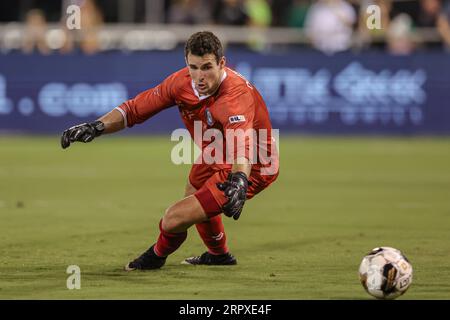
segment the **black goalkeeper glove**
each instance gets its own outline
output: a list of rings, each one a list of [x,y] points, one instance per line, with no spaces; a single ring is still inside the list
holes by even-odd
[[[102,134],[105,128],[104,123],[98,120],[91,123],[85,123],[78,125],[72,127],[68,129],[62,134],[61,141],[61,145],[63,149],[68,148],[72,142],[78,141],[86,143],[91,141]]]
[[[249,184],[246,174],[242,172],[237,172],[233,173],[229,173],[226,181],[222,183],[216,183],[219,190],[223,191],[228,200],[223,206],[222,209],[226,216],[231,217],[235,220],[239,219],[246,199],[246,195]]]

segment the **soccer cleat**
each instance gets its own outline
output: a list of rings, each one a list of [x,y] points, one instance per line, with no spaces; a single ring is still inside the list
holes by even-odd
[[[236,265],[237,261],[235,257],[229,253],[224,254],[220,255],[215,255],[208,253],[210,252],[205,252],[200,256],[187,258],[181,262],[182,264],[199,265]]]
[[[140,256],[134,260],[128,263],[125,267],[125,271],[142,270],[160,269],[165,263],[167,257],[160,257],[156,255],[153,249],[154,245],[153,245]]]

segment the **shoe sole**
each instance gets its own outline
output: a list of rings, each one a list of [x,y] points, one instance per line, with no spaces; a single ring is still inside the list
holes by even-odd
[[[195,257],[186,258],[186,259],[180,262],[182,263],[179,264],[186,265],[191,265],[195,266],[199,265],[208,266],[230,266],[237,265],[237,261],[233,262],[235,263],[223,264],[196,264],[188,262],[188,261],[186,260],[191,259]]]
[[[124,271],[129,272],[137,270],[145,271],[150,270],[157,270],[161,268],[162,266],[159,267],[149,268],[140,269],[136,268],[131,268],[128,263],[127,265],[124,266]]]

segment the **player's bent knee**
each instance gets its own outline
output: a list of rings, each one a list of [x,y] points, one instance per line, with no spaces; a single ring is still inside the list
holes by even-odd
[[[177,216],[174,210],[171,209],[171,207],[166,210],[162,220],[162,229],[167,232],[172,232],[179,227],[181,221],[180,220]]]

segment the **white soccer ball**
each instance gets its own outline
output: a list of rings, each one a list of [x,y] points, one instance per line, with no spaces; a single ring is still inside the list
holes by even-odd
[[[359,277],[362,284],[366,291],[371,295],[379,299],[394,299],[406,292],[412,281],[413,270],[411,264],[400,250],[390,247],[376,247],[364,257],[359,268]]]

